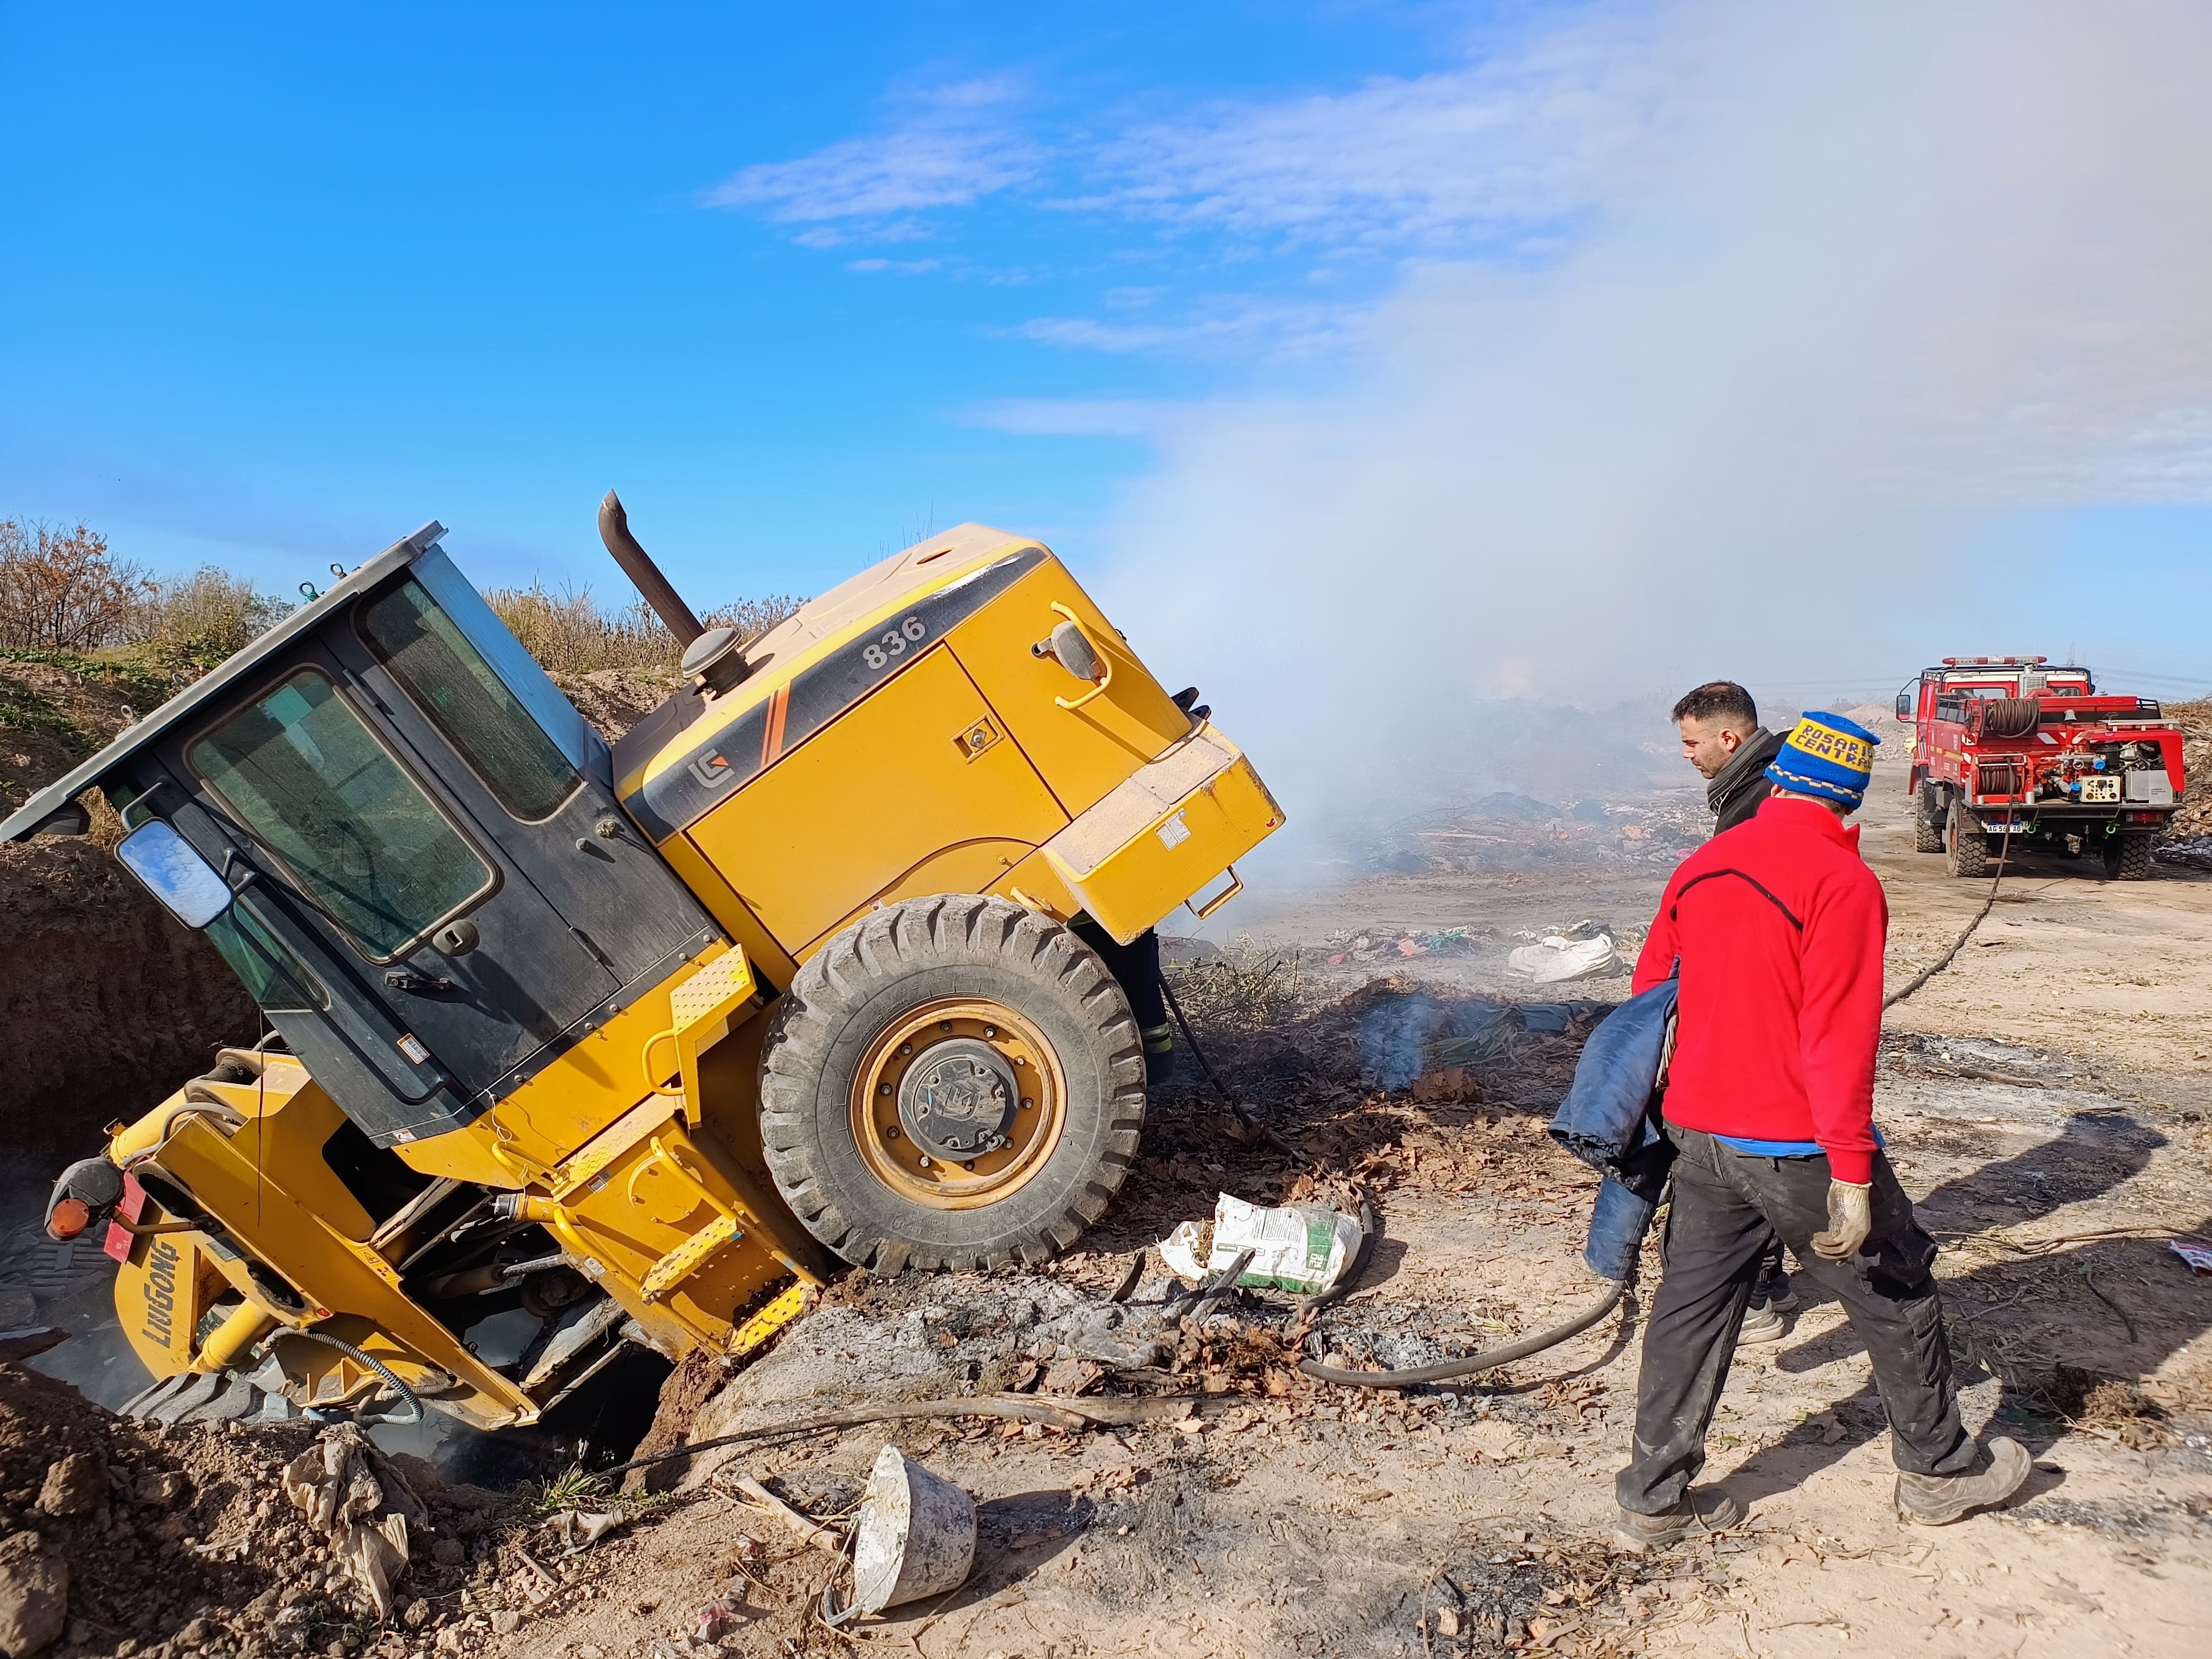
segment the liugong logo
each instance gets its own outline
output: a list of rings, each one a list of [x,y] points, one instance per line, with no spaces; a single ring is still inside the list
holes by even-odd
[[[143,1291],[147,1304],[141,1334],[166,1347],[173,1346],[173,1319],[176,1300],[176,1278],[180,1253],[168,1240],[156,1238],[149,1253],[147,1276]]]

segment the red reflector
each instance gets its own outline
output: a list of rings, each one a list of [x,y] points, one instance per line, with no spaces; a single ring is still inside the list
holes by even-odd
[[[103,1243],[103,1253],[119,1263],[127,1263],[134,1240],[133,1236],[117,1222],[110,1221]]]
[[[46,1231],[49,1237],[58,1242],[72,1241],[86,1231],[90,1220],[90,1207],[82,1200],[73,1197],[63,1199],[54,1205],[46,1222]]]

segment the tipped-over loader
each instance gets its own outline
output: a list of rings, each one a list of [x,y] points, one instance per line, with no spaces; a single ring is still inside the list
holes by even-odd
[[[1130,996],[1158,967],[1152,927],[1182,902],[1206,916],[1238,890],[1232,864],[1283,821],[1252,767],[1188,694],[1165,692],[1049,550],[973,523],[921,543],[847,581],[755,639],[702,629],[637,544],[612,495],[600,510],[607,545],[684,647],[684,687],[610,749],[501,624],[425,527],[362,565],[0,823],[0,838],[86,832],[95,787],[123,817],[118,858],[185,926],[204,931],[255,997],[267,1028],[63,1175],[47,1214],[57,1237],[105,1227],[124,1331],[160,1380],[137,1409],[163,1419],[437,1409],[483,1428],[535,1420],[625,1348],[744,1355],[804,1310],[837,1261],[885,1270],[1036,1261],[1068,1247],[1115,1196],[1139,1148],[1147,1067]]]

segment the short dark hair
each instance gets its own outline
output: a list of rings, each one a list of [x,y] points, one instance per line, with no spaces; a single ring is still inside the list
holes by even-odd
[[[1744,687],[1733,682],[1717,681],[1703,684],[1684,695],[1674,705],[1670,719],[1677,724],[1688,718],[1697,718],[1700,722],[1731,726],[1740,724],[1747,731],[1757,727],[1758,715],[1754,700]]]

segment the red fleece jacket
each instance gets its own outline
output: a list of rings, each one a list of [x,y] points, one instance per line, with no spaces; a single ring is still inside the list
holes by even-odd
[[[1638,993],[1663,981],[1677,956],[1681,960],[1679,1024],[1663,1109],[1668,1121],[1709,1133],[1767,1140],[1816,1141],[1827,1154],[1834,1179],[1859,1184],[1871,1180],[1873,1084],[1881,1016],[1887,908],[1883,889],[1858,852],[1858,828],[1844,826],[1827,808],[1805,800],[1768,799],[1751,820],[1716,837],[1681,863],[1668,884],[1632,981]]]

